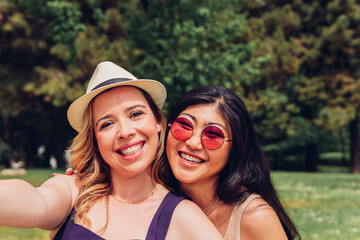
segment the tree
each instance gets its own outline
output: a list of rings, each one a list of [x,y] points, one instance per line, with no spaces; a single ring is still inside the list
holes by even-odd
[[[63,153],[65,140],[62,134],[64,130],[59,122],[66,122],[64,104],[64,94],[74,94],[70,91],[64,91],[68,74],[63,74],[62,67],[69,59],[64,57],[64,60],[54,57],[56,43],[58,40],[66,53],[65,45],[71,47],[71,39],[64,40],[62,36],[68,36],[64,32],[65,25],[55,19],[54,6],[56,2],[37,0],[25,1],[19,0],[17,1],[1,1],[1,25],[0,34],[2,41],[0,49],[1,57],[0,75],[6,87],[0,90],[2,123],[7,130],[12,132],[11,136],[4,131],[5,140],[18,151],[21,158],[26,161],[29,166],[35,166],[37,148],[43,144],[47,144],[47,149],[51,149],[58,160],[60,166],[64,166]],[[61,13],[76,12],[76,4],[66,3],[60,4]],[[68,19],[59,19],[72,23],[76,22],[78,15],[64,14]],[[81,30],[70,25],[68,33]],[[50,132],[53,139],[46,139]],[[52,114],[59,112],[58,116]]]
[[[359,63],[359,34],[360,6],[355,1],[349,0],[307,1],[296,0],[287,2],[279,1],[248,2],[243,7],[251,13],[245,24],[246,28],[244,37],[248,41],[258,42],[258,47],[254,54],[262,54],[269,51],[272,55],[271,63],[263,69],[260,86],[249,97],[254,106],[254,117],[258,122],[258,129],[263,130],[262,135],[266,140],[279,143],[277,151],[282,151],[293,148],[293,142],[298,140],[298,146],[302,148],[307,160],[304,167],[309,171],[316,171],[316,163],[319,145],[326,143],[327,136],[342,129],[348,124],[355,119],[356,111],[359,107],[360,73],[358,69]],[[274,92],[271,99],[267,98],[265,93]],[[269,148],[274,149],[274,144],[270,144]],[[259,106],[267,106],[262,108],[255,109]],[[275,126],[277,133],[271,128]],[[286,138],[286,145],[282,140]]]
[[[180,96],[189,90],[197,86],[213,84],[228,87],[242,94],[245,87],[249,87],[259,73],[258,68],[266,59],[263,55],[256,58],[250,58],[255,46],[239,42],[242,32],[245,15],[240,12],[240,2],[232,1],[209,1],[205,3],[197,1],[183,1],[142,1],[142,6],[128,4],[128,14],[124,16],[130,20],[124,27],[129,38],[132,48],[138,50],[132,57],[131,62],[137,75],[160,80],[164,82],[168,90],[167,109],[171,108]]]

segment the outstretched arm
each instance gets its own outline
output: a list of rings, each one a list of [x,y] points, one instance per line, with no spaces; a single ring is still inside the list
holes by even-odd
[[[30,184],[25,181],[17,179],[7,180],[0,180],[0,225],[24,228],[32,228],[36,227],[48,230],[54,229],[62,223],[71,210],[73,206],[78,193],[78,190],[75,183],[75,177],[60,175],[49,179],[36,189]]]

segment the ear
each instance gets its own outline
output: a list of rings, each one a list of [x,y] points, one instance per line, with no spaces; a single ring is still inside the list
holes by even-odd
[[[161,124],[157,122],[156,125],[157,134],[158,133],[160,133],[161,129]]]

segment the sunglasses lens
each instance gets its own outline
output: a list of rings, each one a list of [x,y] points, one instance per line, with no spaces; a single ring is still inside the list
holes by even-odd
[[[171,128],[171,132],[174,137],[175,138],[179,140],[185,140],[189,139],[192,135],[193,131],[193,128],[191,122],[185,118],[178,118],[172,123]]]
[[[203,130],[201,138],[202,138],[202,141],[205,147],[209,149],[216,149],[222,146],[222,145],[224,141],[224,135],[220,128],[219,128],[215,126],[209,126]]]

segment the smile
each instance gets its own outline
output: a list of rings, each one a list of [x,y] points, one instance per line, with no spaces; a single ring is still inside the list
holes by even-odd
[[[187,162],[197,164],[205,162],[205,161],[200,159],[200,158],[194,156],[181,152],[179,152],[180,157]]]
[[[133,155],[140,151],[144,144],[144,142],[142,142],[140,143],[135,145],[124,149],[119,150],[115,151],[122,155],[127,156]]]

